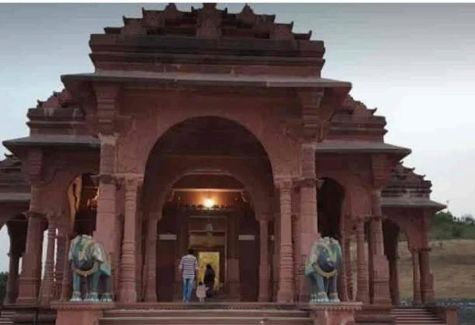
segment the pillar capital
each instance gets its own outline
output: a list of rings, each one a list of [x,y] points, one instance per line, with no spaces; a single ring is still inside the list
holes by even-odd
[[[275,180],[275,184],[277,188],[281,191],[291,191],[293,187],[293,180],[289,177],[283,177]]]
[[[103,133],[99,133],[98,136],[101,146],[105,145],[114,146],[115,148],[119,134],[117,133],[109,133],[111,134]]]

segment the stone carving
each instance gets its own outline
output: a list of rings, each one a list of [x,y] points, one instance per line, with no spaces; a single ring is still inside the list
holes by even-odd
[[[316,241],[313,245],[309,254],[305,268],[305,275],[309,277],[312,283],[311,299],[310,300],[311,303],[324,302],[340,302],[337,291],[337,276],[342,264],[342,253],[340,244],[336,239],[329,237],[324,237]]]
[[[105,281],[105,288],[100,302],[112,302],[110,287],[111,265],[102,244],[94,240],[91,236],[85,235],[78,235],[71,241],[69,254],[69,258],[73,275],[73,292],[71,301],[76,302],[82,301],[81,287],[82,277],[86,280],[87,284],[85,297],[84,301],[89,302],[99,302],[98,289],[99,281],[102,277]]]

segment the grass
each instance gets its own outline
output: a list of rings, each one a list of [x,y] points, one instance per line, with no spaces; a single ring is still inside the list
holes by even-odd
[[[431,270],[434,276],[434,286],[436,298],[446,299],[475,298],[475,239],[451,239],[449,240],[433,240],[430,244],[432,250],[430,254]],[[413,291],[413,279],[411,254],[405,241],[399,242],[399,259],[398,263],[400,295],[401,299],[412,299]],[[351,249],[353,276],[353,286],[356,294],[357,283],[356,278],[357,274],[356,269],[356,245],[352,245]]]

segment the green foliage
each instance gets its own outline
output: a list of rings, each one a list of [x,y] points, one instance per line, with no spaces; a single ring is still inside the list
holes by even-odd
[[[7,281],[8,277],[8,273],[6,272],[0,272],[0,305],[2,305],[5,297],[6,291]]]
[[[433,239],[441,240],[444,239],[475,239],[475,220],[473,216],[468,214],[463,216],[459,218],[455,217],[450,211],[441,211],[436,214],[433,221],[433,225],[431,230],[430,237]]]

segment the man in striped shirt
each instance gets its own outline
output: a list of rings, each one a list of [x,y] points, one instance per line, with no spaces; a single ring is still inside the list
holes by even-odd
[[[193,285],[193,283],[195,276],[198,271],[198,265],[196,257],[194,255],[194,250],[189,248],[188,254],[182,257],[179,265],[179,269],[182,274],[183,280],[183,302],[190,302]]]

